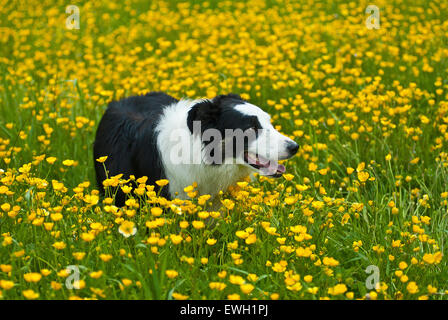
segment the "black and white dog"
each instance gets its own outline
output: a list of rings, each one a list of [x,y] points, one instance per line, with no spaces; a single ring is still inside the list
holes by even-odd
[[[224,191],[231,185],[257,171],[260,175],[278,177],[285,172],[285,167],[277,162],[295,155],[299,147],[294,141],[278,132],[271,124],[269,115],[258,107],[243,100],[239,95],[231,94],[218,96],[213,99],[189,100],[178,100],[161,92],[153,92],[145,95],[126,98],[119,101],[111,102],[99,124],[94,145],[94,159],[104,156],[108,156],[106,163],[107,177],[102,163],[94,162],[99,190],[104,192],[103,181],[108,177],[120,174],[126,179],[132,174],[137,178],[144,176],[148,177],[147,184],[155,185],[155,180],[168,179],[170,184],[162,189],[162,196],[169,199],[176,198],[187,199],[184,188],[196,182],[199,194],[217,195],[220,190]],[[124,205],[125,195],[118,189],[115,203],[119,206]]]

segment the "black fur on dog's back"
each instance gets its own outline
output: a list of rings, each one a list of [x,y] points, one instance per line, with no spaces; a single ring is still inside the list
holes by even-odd
[[[94,145],[94,160],[103,156],[109,156],[104,163],[108,172],[108,178],[123,173],[123,179],[128,179],[131,174],[138,178],[144,176],[148,177],[147,184],[155,185],[155,181],[166,178],[160,158],[154,131],[159,119],[163,112],[165,106],[178,102],[175,98],[160,92],[152,92],[145,95],[131,97],[109,103],[108,107],[99,124]],[[104,194],[103,182],[107,177],[102,163],[95,162],[95,169],[99,191]],[[118,206],[124,206],[125,194],[119,188],[114,202]],[[162,196],[169,197],[166,187],[162,191]]]

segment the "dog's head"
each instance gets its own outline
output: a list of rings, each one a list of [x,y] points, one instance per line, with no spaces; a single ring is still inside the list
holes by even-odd
[[[203,147],[203,157],[208,164],[216,165],[227,163],[235,163],[247,166],[256,171],[261,175],[277,177],[285,172],[285,167],[277,161],[290,158],[296,154],[299,147],[293,140],[281,134],[272,126],[270,116],[260,108],[247,102],[237,95],[230,94],[228,95],[221,95],[211,100],[204,100],[195,104],[189,111],[187,123],[192,135],[200,134]]]

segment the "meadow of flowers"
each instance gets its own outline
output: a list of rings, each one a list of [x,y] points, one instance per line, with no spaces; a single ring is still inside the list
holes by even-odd
[[[448,2],[443,0],[427,1],[333,1],[251,0],[246,2],[222,1],[73,1],[79,9],[79,29],[67,28],[66,0],[1,1],[0,10],[0,299],[446,299],[448,292],[447,253],[448,217]],[[109,101],[151,91],[164,91],[176,97],[211,97],[232,91],[269,112],[277,128],[300,144],[298,155],[285,163],[288,172],[278,179],[259,177],[241,182],[221,195],[222,208],[211,210],[209,196],[196,194],[196,185],[186,186],[190,201],[161,199],[143,177],[132,191],[121,176],[112,177],[104,182],[109,186],[122,186],[129,197],[124,208],[116,208],[113,197],[100,198],[94,177],[92,147],[97,124]],[[380,9],[379,30],[366,27],[367,5],[374,4]],[[169,181],[160,179],[157,184],[168,188]]]

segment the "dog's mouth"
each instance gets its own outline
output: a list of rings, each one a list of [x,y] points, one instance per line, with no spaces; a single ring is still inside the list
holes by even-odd
[[[258,154],[254,154],[246,151],[244,154],[244,161],[252,167],[259,171],[261,175],[275,177],[280,177],[286,170],[284,166],[275,161],[267,159],[263,157]]]

